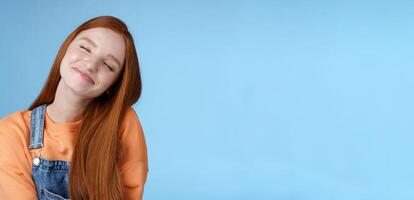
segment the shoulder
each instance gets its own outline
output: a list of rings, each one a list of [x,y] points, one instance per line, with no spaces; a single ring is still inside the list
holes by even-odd
[[[30,118],[31,110],[21,110],[10,114],[0,119],[0,141],[5,144],[16,144],[16,142],[23,141],[26,143],[29,138],[28,136],[30,132]]]
[[[137,112],[130,106],[125,112],[121,127],[121,148],[122,156],[121,167],[121,171],[128,173],[132,176],[135,174],[140,174],[147,171],[148,169],[147,151],[146,142],[144,134]],[[141,179],[134,178],[135,182]]]
[[[125,112],[124,116],[124,120],[136,120],[138,119],[137,114],[134,108],[132,107],[128,107]]]
[[[121,133],[121,137],[127,133],[133,132],[142,134],[142,129],[140,121],[138,116],[137,113],[134,108],[130,107],[128,107],[124,114],[121,124],[120,129]]]
[[[20,110],[6,116],[1,119],[0,120],[0,129],[2,132],[7,131],[20,131],[28,129],[30,126],[30,118],[31,110]]]

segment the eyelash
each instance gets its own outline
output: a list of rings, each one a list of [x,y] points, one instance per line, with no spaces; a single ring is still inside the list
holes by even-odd
[[[87,48],[81,45],[79,47],[85,50],[90,53],[91,51]]]
[[[85,50],[90,53],[92,52],[87,48],[81,45],[79,47]],[[113,68],[104,62],[104,66],[105,64],[107,67],[110,71],[114,71]]]
[[[109,69],[110,71],[114,71],[112,67],[105,63],[104,63]]]

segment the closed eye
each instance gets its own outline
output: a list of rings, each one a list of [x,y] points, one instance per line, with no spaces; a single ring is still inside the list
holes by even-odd
[[[105,63],[104,63],[108,68],[110,71],[114,71],[112,67]]]
[[[91,51],[87,48],[83,46],[80,45],[79,47],[85,50],[90,53]]]

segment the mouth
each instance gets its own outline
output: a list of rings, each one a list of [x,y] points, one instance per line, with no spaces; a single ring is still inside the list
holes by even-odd
[[[82,77],[86,80],[93,84],[95,84],[94,80],[93,80],[89,74],[81,70],[80,70],[76,67],[72,67],[72,69],[79,73],[81,76]]]

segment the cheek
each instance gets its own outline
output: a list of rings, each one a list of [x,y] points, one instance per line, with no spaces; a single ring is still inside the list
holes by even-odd
[[[68,51],[62,59],[60,66],[60,70],[62,74],[62,71],[66,71],[70,70],[70,67],[75,63],[81,60],[82,60],[82,55],[76,52],[74,52]]]
[[[61,63],[60,64],[60,73],[62,77],[64,76],[65,72],[66,72],[68,67],[67,68],[68,64],[68,60],[66,56],[66,54],[62,59]]]
[[[65,55],[62,59],[60,66],[60,73],[62,77],[64,77],[70,74],[72,69],[70,67],[75,63],[80,60],[82,59],[81,54],[80,54],[75,51],[70,51],[70,49],[69,48]]]
[[[63,57],[62,61],[65,61],[65,63],[69,63],[69,64],[78,60],[82,58],[82,54],[77,48],[76,50],[76,46],[69,46],[66,52],[64,57]]]
[[[71,63],[81,59],[81,54],[75,51],[68,51],[65,55],[63,59],[64,61],[65,59],[65,62],[70,64]]]
[[[111,72],[112,73],[103,73],[99,76],[99,80],[101,84],[99,84],[103,87],[102,88],[106,89],[110,87],[116,80],[118,76]]]

